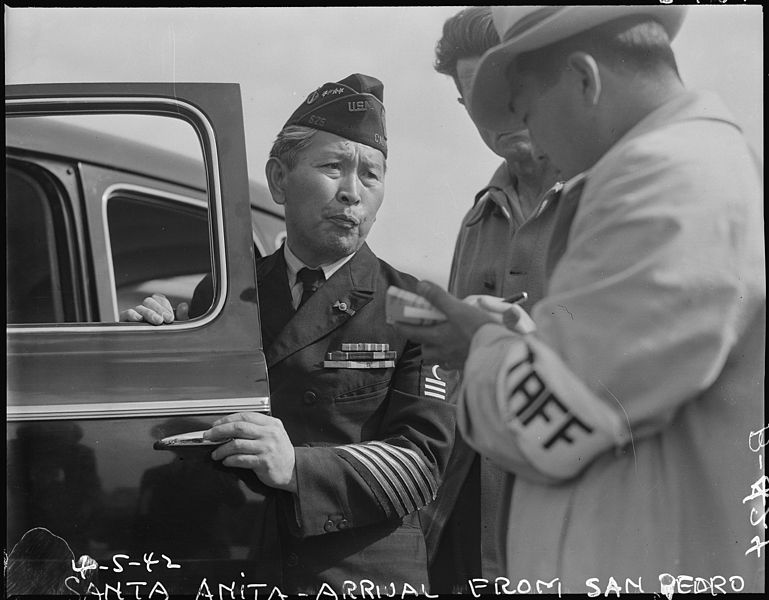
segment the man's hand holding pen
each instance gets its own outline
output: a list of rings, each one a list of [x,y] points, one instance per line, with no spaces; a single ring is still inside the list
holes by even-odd
[[[448,293],[438,286],[430,282],[423,281],[418,284],[417,292],[426,299],[437,309],[446,315],[446,321],[432,325],[421,326],[398,323],[395,326],[410,339],[421,344],[424,362],[435,362],[448,369],[461,368],[466,360],[472,338],[476,331],[483,325],[489,323],[502,323],[511,329],[520,333],[527,333],[533,330],[533,321],[517,303],[527,299],[525,293],[506,299],[490,296],[476,295],[460,300]]]
[[[536,328],[534,322],[528,314],[519,304],[527,300],[528,295],[525,291],[510,297],[502,298],[493,296],[483,295],[474,295],[466,297],[463,302],[470,304],[486,311],[493,316],[496,321],[502,323],[509,329],[517,333],[524,334],[533,332]]]

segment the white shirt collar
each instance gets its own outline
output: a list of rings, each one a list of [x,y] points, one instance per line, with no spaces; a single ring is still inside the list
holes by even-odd
[[[289,288],[291,289],[295,309],[298,305],[302,294],[302,286],[301,282],[297,282],[297,274],[301,268],[309,267],[292,252],[289,247],[288,240],[284,245],[284,256],[287,267],[287,276]],[[354,257],[355,253],[353,253],[329,264],[323,264],[318,267],[323,271],[325,279],[327,280],[346,263]]]
[[[310,268],[293,253],[289,247],[288,241],[284,245],[284,256],[286,261],[290,284],[295,283],[297,274],[300,269],[306,267]],[[323,270],[326,281],[340,268],[353,257],[355,252],[332,263],[326,264],[322,264],[317,267]]]

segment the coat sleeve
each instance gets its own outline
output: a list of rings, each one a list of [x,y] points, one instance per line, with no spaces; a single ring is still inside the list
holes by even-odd
[[[362,442],[336,446],[304,446],[295,448],[298,493],[282,505],[290,514],[289,522],[295,535],[304,537],[389,521],[398,522],[402,517],[423,507],[433,500],[451,450],[455,425],[454,408],[447,400],[447,375],[431,365],[422,365],[420,346],[408,343],[396,366],[379,411],[366,423],[361,424],[365,432],[375,419],[379,423]]]
[[[630,147],[606,179],[588,181],[570,235],[567,249],[553,274],[548,295],[533,309],[538,332],[522,338],[497,326],[485,326],[477,332],[466,368],[458,413],[459,428],[477,450],[491,455],[505,467],[527,477],[560,480],[575,476],[600,454],[665,429],[684,404],[692,402],[716,380],[749,319],[751,295],[745,283],[763,277],[755,267],[761,245],[750,222],[748,201],[756,198],[750,172],[742,178],[722,178],[687,156],[691,150],[666,140],[650,139],[647,147]],[[660,158],[659,148],[668,148],[670,155]]]

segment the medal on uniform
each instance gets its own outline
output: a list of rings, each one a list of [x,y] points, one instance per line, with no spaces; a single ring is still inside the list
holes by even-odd
[[[385,343],[343,343],[340,350],[328,352],[323,364],[324,368],[374,369],[393,368],[397,357],[397,351],[389,351],[389,344]]]

